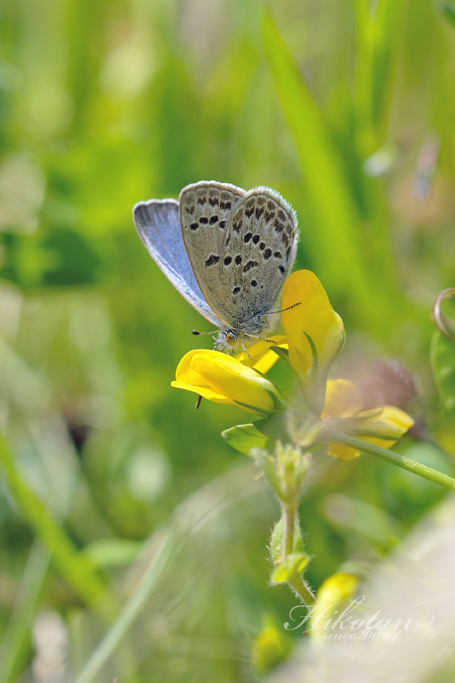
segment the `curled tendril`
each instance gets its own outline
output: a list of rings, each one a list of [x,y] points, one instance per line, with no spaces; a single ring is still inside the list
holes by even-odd
[[[455,345],[455,337],[445,319],[444,313],[442,311],[442,303],[445,299],[452,298],[455,302],[455,288],[449,288],[442,291],[438,296],[435,302],[433,309],[433,313],[436,324],[441,332]]]

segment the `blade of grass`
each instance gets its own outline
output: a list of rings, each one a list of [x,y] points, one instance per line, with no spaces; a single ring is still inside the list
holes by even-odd
[[[339,154],[329,135],[319,109],[304,82],[286,46],[279,33],[269,12],[265,12],[263,18],[263,37],[265,48],[276,89],[289,126],[295,139],[308,196],[317,220],[317,228],[312,235],[303,232],[302,239],[313,239],[312,249],[322,279],[326,276],[337,290],[349,296],[359,319],[369,318],[370,324],[376,327],[380,324],[382,309],[380,298],[369,277],[367,262],[363,253],[363,238],[359,214]]]
[[[360,155],[363,159],[373,153],[385,142],[389,123],[394,88],[399,62],[407,0],[380,0],[375,9],[371,10],[369,0],[355,0],[355,11],[357,46],[355,89],[357,144]]]
[[[18,655],[21,650],[24,640],[24,636],[28,629],[33,617],[39,595],[50,561],[50,552],[41,542],[35,541],[30,552],[15,601],[14,608],[3,639],[0,646],[0,683],[7,683],[11,677]]]
[[[104,664],[109,657],[117,648],[124,636],[143,608],[146,602],[151,595],[157,583],[177,549],[177,544],[179,536],[175,528],[171,528],[169,532],[166,532],[159,551],[150,563],[139,584],[134,592],[124,606],[119,616],[95,651],[76,681],[76,683],[89,683],[95,680]]]
[[[245,498],[264,492],[265,486],[263,480],[254,480],[255,466],[250,463],[226,474],[195,492],[178,507],[167,527],[153,535],[151,540],[159,546],[147,567],[135,590],[124,606],[117,620],[112,626],[96,649],[75,683],[92,683],[99,680],[98,674],[107,661],[113,654],[133,623],[137,619],[153,592],[159,579],[172,560],[174,561],[181,543],[201,531],[213,522],[213,518],[223,514],[228,514],[230,507]]]
[[[107,593],[105,582],[89,562],[84,555],[79,552],[63,529],[51,516],[43,503],[30,489],[23,479],[5,442],[0,434],[0,465],[5,475],[12,494],[26,521],[34,530],[37,536],[49,550],[56,569],[71,586],[82,600],[91,607],[104,619],[113,619],[117,611],[115,600]]]

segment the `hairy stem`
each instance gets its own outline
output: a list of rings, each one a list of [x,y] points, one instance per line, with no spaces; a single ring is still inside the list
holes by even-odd
[[[315,603],[316,597],[301,576],[296,576],[289,580],[289,583],[294,591],[302,600],[308,607]]]
[[[284,523],[283,536],[284,536],[283,540],[284,552],[285,557],[293,553],[295,542],[295,529],[298,522],[296,518],[296,511],[294,507],[288,506],[283,506],[282,511]]]

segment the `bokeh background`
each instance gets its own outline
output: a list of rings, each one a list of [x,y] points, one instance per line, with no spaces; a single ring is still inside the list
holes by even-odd
[[[184,185],[203,179],[234,183],[247,189],[262,184],[278,189],[297,211],[301,232],[297,266],[315,270],[347,327],[347,345],[334,374],[361,382],[367,394],[397,392],[417,419],[418,431],[400,445],[401,453],[449,473],[454,471],[455,434],[441,410],[430,372],[431,308],[438,291],[455,284],[455,4],[420,0],[272,0],[269,6],[250,0],[5,0],[0,3],[0,420],[6,443],[0,447],[0,683],[141,682],[255,681],[259,675],[251,657],[254,639],[271,619],[290,647],[303,640],[302,633],[287,634],[283,625],[296,601],[286,587],[270,588],[267,542],[279,509],[247,459],[230,449],[219,435],[224,428],[248,421],[240,410],[204,402],[196,413],[192,396],[169,387],[179,360],[189,349],[210,344],[210,338],[192,338],[191,329],[210,329],[161,274],[137,237],[130,213],[135,201],[176,196]],[[396,547],[403,535],[445,495],[443,490],[408,473],[365,457],[348,464],[327,459],[317,467],[300,509],[311,562],[307,576],[315,588],[345,562],[367,568]],[[137,596],[143,573],[153,565],[160,542],[175,518],[187,524],[155,589]],[[109,628],[117,624],[122,636],[96,675],[81,674]],[[138,607],[129,631],[117,621],[120,609],[133,595]],[[275,367],[272,377],[288,387],[289,375]]]

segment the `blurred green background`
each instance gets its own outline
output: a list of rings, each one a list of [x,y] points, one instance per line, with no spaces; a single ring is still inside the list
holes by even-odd
[[[270,615],[281,632],[295,599],[285,587],[268,588],[267,540],[279,510],[249,462],[222,442],[220,431],[250,418],[237,409],[204,402],[196,413],[193,396],[170,388],[178,360],[193,347],[210,344],[210,338],[193,338],[190,330],[210,328],[177,293],[149,257],[134,230],[130,211],[135,201],[176,196],[184,185],[207,178],[247,188],[265,184],[281,192],[297,211],[301,232],[297,266],[315,270],[347,327],[348,341],[335,373],[368,385],[382,380],[378,361],[396,360],[413,375],[417,391],[410,409],[425,440],[407,439],[399,448],[411,457],[452,473],[455,433],[440,411],[429,368],[432,304],[440,289],[455,285],[455,4],[418,0],[272,0],[268,6],[247,0],[5,0],[0,3],[0,419],[7,445],[0,447],[0,682],[61,683],[71,680],[124,683],[258,680],[251,659],[253,641]],[[365,457],[353,462],[320,462],[300,510],[312,560],[307,576],[315,589],[346,560],[370,564],[383,557],[444,493],[433,484]],[[151,566],[160,537],[176,517],[187,522],[168,567],[149,596],[138,596],[138,612],[128,633],[117,620],[121,604],[136,594],[144,567]],[[124,634],[97,673],[79,677],[112,623]],[[275,367],[272,377],[289,387],[289,376]]]

